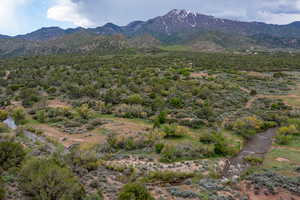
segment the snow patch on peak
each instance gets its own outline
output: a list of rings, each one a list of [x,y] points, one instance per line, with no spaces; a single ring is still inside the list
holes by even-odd
[[[167,14],[166,16],[172,17],[176,16],[174,17],[180,17],[181,19],[184,18],[191,16],[195,17],[201,15],[200,13],[191,11],[192,10],[178,9],[174,9],[172,10],[168,13]]]
[[[172,10],[166,15],[171,16],[177,15],[175,16],[181,15],[186,13],[186,10],[174,9]]]

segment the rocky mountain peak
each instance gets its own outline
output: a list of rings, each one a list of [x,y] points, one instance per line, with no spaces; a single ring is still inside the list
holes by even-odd
[[[199,14],[200,13],[196,13],[188,10],[182,9],[175,9],[171,10],[169,13],[168,12],[166,16],[172,17],[176,16],[181,17],[187,17],[192,15],[195,16]]]

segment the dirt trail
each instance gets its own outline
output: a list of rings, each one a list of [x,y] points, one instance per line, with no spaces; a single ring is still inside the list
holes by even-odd
[[[265,154],[268,152],[272,145],[272,138],[275,136],[277,128],[272,128],[262,133],[258,134],[248,141],[248,142],[240,153],[236,156],[230,159],[224,169],[223,174],[224,177],[231,177],[235,175],[239,175],[244,171],[250,167],[250,164],[245,161],[246,156],[253,156],[261,158],[264,158]]]

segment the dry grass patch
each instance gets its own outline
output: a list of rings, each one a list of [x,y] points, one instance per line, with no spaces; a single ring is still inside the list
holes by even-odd
[[[105,124],[101,126],[101,129],[121,135],[129,135],[133,136],[139,134],[149,132],[147,131],[151,130],[151,126],[149,125],[138,123],[130,122],[126,120],[121,120],[113,120],[113,122],[106,124]]]
[[[190,76],[192,78],[199,78],[212,77],[214,78],[218,75],[209,75],[208,73],[204,72],[194,72],[196,73],[191,73]]]
[[[71,134],[65,133],[57,129],[44,124],[39,124],[41,125],[34,125],[35,128],[38,128],[43,131],[44,135],[48,137],[52,138],[58,141],[66,147],[68,147],[74,144],[88,143],[93,144],[105,143],[105,136],[99,133],[92,132],[88,132],[83,134]]]
[[[61,101],[57,99],[53,99],[55,100],[50,100],[47,102],[47,106],[53,108],[68,108],[72,107],[71,105],[65,102]]]
[[[246,71],[248,72],[244,71],[242,72],[245,72],[247,76],[255,78],[263,79],[266,78],[270,78],[271,76],[271,75],[259,72],[253,71]]]

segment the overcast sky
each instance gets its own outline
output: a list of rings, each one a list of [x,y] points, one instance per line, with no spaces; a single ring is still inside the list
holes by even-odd
[[[287,24],[296,21],[300,21],[300,0],[0,0],[0,34],[13,35],[27,33],[42,27],[51,26],[59,26],[63,28],[82,26],[83,27],[95,27],[110,22],[120,25],[124,25],[134,20],[144,20],[161,15],[163,15],[172,9],[187,9],[193,11],[218,17],[226,18],[244,21],[258,21],[276,24]]]

